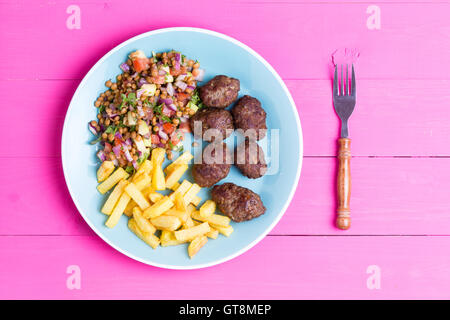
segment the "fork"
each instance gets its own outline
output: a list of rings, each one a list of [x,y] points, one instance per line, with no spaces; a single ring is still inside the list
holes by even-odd
[[[338,152],[338,166],[337,187],[338,203],[336,223],[337,228],[345,230],[349,229],[351,224],[350,211],[351,179],[350,164],[351,154],[350,149],[351,141],[348,137],[348,120],[354,109],[356,101],[356,85],[354,67],[352,63],[351,85],[348,73],[348,65],[346,65],[346,73],[344,78],[343,64],[341,68],[340,87],[338,76],[338,65],[335,66],[335,71],[333,85],[333,102],[335,110],[341,121],[341,136],[338,140],[339,151]]]

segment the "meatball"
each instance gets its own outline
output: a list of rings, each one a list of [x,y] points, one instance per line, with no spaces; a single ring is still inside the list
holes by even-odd
[[[227,147],[225,143],[210,143],[203,151],[202,156],[201,163],[194,163],[192,170],[192,175],[195,181],[199,186],[204,187],[211,187],[219,181],[225,178],[228,174],[230,170],[231,164],[231,156]],[[222,151],[222,155],[219,154],[221,150]],[[217,156],[216,151],[218,151]]]
[[[240,222],[250,220],[264,214],[266,210],[258,194],[246,188],[238,186],[232,183],[225,183],[223,184],[214,186],[212,190],[212,198],[216,203],[220,211],[236,222]]]
[[[206,108],[199,111],[193,116],[190,119],[190,123],[191,131],[193,132],[196,139],[203,138],[203,140],[211,142],[212,141],[219,141],[225,139],[230,136],[234,129],[232,116],[230,112],[226,110],[217,108]],[[197,125],[197,131],[195,124],[197,122],[201,122],[201,126]],[[217,129],[215,130],[208,130],[210,129]]]
[[[262,177],[266,173],[267,169],[267,165],[264,156],[264,152],[260,146],[254,141],[247,139],[237,147],[235,151],[235,164],[237,168],[241,171],[241,173],[249,178],[254,179]]]
[[[225,108],[235,101],[237,99],[240,88],[240,81],[237,79],[228,77],[224,75],[217,75],[203,86],[199,88],[199,95],[201,100],[206,106],[210,107]]]
[[[267,129],[266,122],[266,113],[262,107],[260,101],[250,96],[246,95],[241,98],[238,101],[231,111],[234,120],[234,124],[236,129],[241,129],[245,131],[250,129],[255,129],[254,138],[259,140],[265,137]],[[248,131],[247,134],[251,135],[253,132]]]

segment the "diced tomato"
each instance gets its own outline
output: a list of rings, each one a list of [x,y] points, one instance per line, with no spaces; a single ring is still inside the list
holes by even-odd
[[[163,76],[155,76],[157,77],[152,77],[151,79],[153,83],[158,84],[164,84],[165,80],[165,77]]]
[[[191,132],[190,127],[188,122],[183,122],[185,123],[180,123],[179,127],[179,131],[184,133],[188,133]]]
[[[178,132],[173,132],[171,135],[171,141],[173,145],[177,145],[180,141],[181,140],[183,140],[183,136],[182,133]]]
[[[105,143],[104,152],[106,153],[110,153],[112,150],[112,145],[110,143],[106,142]]]
[[[160,139],[158,135],[152,134],[151,136],[151,140],[152,144],[158,144],[160,143]]]
[[[173,124],[169,123],[164,123],[162,126],[165,133],[170,134],[175,130],[175,126]]]
[[[188,97],[189,99],[189,94],[185,93],[179,92],[177,95],[178,100],[182,101],[187,99]]]
[[[149,67],[149,60],[146,58],[136,58],[134,59],[133,60],[133,64],[135,71],[140,72],[148,69]]]

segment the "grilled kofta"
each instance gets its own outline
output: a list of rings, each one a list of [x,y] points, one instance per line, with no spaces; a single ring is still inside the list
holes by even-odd
[[[224,75],[217,75],[203,86],[199,88],[199,95],[201,100],[206,106],[210,107],[225,108],[235,101],[237,99],[240,88],[240,81],[237,79],[228,77]]]
[[[196,139],[202,139],[209,142],[214,141],[219,141],[226,138],[231,135],[234,129],[232,116],[230,112],[226,110],[217,108],[206,108],[199,111],[193,116],[190,119],[190,123],[191,131],[193,132]],[[216,130],[209,130],[214,129]]]
[[[241,173],[249,178],[254,179],[262,177],[266,173],[267,169],[267,165],[264,156],[264,152],[257,142],[253,140],[246,139],[243,143],[236,147],[235,154],[235,164],[237,168],[241,171]]]
[[[238,101],[231,111],[234,121],[234,125],[236,129],[242,129],[247,136],[257,140],[263,139],[265,137],[267,129],[266,122],[266,113],[262,107],[259,100],[250,96],[246,95],[241,98]],[[250,131],[254,129],[254,133]]]
[[[212,190],[212,198],[221,212],[229,217],[236,222],[240,222],[250,220],[259,216],[265,213],[266,209],[263,204],[259,195],[246,188],[238,186],[232,183],[225,183],[223,184],[214,186]]]
[[[202,187],[210,187],[212,186],[227,176],[230,170],[231,164],[231,155],[225,143],[211,143],[203,150],[201,163],[194,163],[192,170],[192,176],[197,184]]]

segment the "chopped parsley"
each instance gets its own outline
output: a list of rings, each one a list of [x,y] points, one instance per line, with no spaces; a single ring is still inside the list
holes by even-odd
[[[172,122],[171,118],[165,115],[162,115],[161,118],[163,121],[171,123]]]
[[[132,166],[127,166],[125,169],[126,172],[131,175],[134,174],[135,170],[136,169]]]

